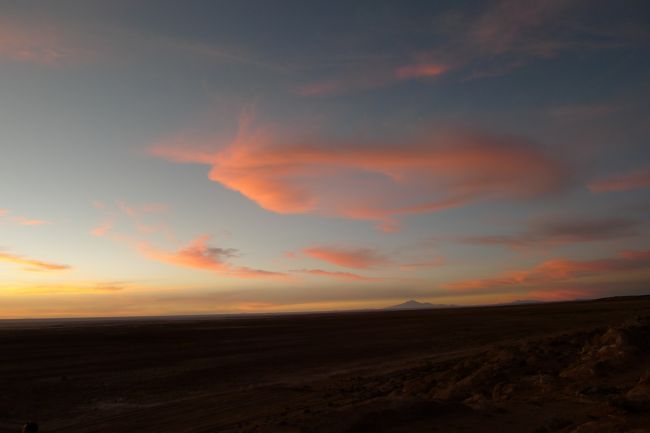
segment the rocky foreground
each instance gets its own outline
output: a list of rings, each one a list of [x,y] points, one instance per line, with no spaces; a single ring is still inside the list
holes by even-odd
[[[309,384],[300,389],[305,395],[303,401],[263,420],[241,425],[240,432],[292,432],[309,433],[362,432],[452,432],[457,431],[490,432],[575,433],[650,432],[650,316],[633,318],[613,327],[538,338],[460,356],[428,360],[415,367],[376,375],[348,377]]]

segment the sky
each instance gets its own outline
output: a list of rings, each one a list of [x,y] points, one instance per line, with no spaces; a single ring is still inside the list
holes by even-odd
[[[528,300],[555,301],[650,293],[650,7],[645,0],[357,1],[242,0],[238,1],[0,1],[0,318],[74,317],[341,310],[379,308],[412,299],[440,304],[481,305]]]

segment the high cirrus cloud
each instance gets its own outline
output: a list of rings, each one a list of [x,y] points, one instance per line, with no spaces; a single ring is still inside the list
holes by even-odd
[[[237,250],[218,248],[209,246],[210,236],[204,235],[195,239],[188,245],[176,251],[170,251],[156,248],[146,241],[139,241],[137,244],[138,251],[144,256],[152,260],[177,266],[212,271],[227,276],[243,278],[287,278],[287,275],[282,273],[234,266],[227,262],[228,259],[233,257],[237,254]]]
[[[81,47],[79,43],[72,40],[62,29],[40,23],[22,22],[13,21],[3,17],[0,21],[0,60],[21,63],[28,63],[48,66],[65,64],[78,61],[79,59],[88,57],[89,51]]]
[[[4,252],[0,252],[0,262],[3,262],[16,265],[21,266],[23,270],[36,272],[43,271],[58,271],[70,269],[70,266],[37,260]]]
[[[449,131],[430,132],[414,139],[391,143],[374,143],[338,140],[328,141],[315,137],[297,137],[269,128],[251,130],[249,120],[244,119],[237,137],[230,143],[220,143],[216,140],[195,139],[191,134],[158,144],[150,149],[151,154],[176,162],[205,164],[210,166],[209,178],[232,190],[237,191],[267,210],[282,214],[316,214],[374,221],[387,227],[400,215],[430,212],[465,205],[487,199],[507,199],[533,197],[560,190],[567,184],[568,171],[561,161],[525,139],[488,133]]]
[[[592,181],[588,183],[588,187],[592,192],[597,193],[624,191],[650,187],[650,165],[627,173],[618,174],[605,178]]]
[[[453,74],[469,79],[507,74],[536,60],[549,60],[561,53],[613,48],[621,45],[621,40],[627,40],[634,31],[623,32],[611,31],[603,32],[601,24],[590,20],[591,16],[589,2],[570,0],[548,0],[543,2],[527,0],[496,0],[466,7],[454,4],[434,15],[421,27],[404,28],[402,34],[407,35],[412,31],[431,35],[430,43],[419,45],[417,49],[403,50],[397,53],[387,50],[378,55],[369,56],[367,52],[360,51],[352,59],[340,62],[333,72],[330,64],[320,68],[318,63],[313,67],[323,77],[298,87],[295,91],[300,95],[310,97],[337,94],[386,86],[402,81],[436,77]],[[642,23],[626,23],[626,25],[642,34]],[[383,31],[376,34],[371,33],[366,37],[386,38]],[[586,39],[585,35],[599,35],[599,40]]]
[[[451,69],[446,65],[424,60],[416,60],[395,67],[391,67],[386,65],[376,66],[367,69],[363,68],[346,72],[340,76],[319,81],[310,82],[293,89],[298,95],[308,97],[321,96],[344,93],[352,90],[367,89],[389,85],[394,82],[418,79],[431,79],[442,75]]]

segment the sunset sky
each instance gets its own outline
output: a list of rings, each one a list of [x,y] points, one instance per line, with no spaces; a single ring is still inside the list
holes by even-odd
[[[377,308],[413,299],[440,304],[474,305],[529,300],[564,300],[650,293],[650,7],[646,0],[450,1],[108,1],[0,1],[0,318],[302,311]]]

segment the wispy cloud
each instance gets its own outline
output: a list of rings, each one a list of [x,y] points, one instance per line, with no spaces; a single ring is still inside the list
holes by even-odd
[[[49,221],[37,219],[33,219],[21,216],[19,216],[11,218],[12,221],[20,225],[29,226],[51,224],[51,222]]]
[[[439,257],[434,259],[425,261],[405,263],[400,264],[399,267],[402,270],[413,270],[439,267],[444,265],[445,261],[442,257]]]
[[[102,237],[106,235],[113,227],[114,226],[114,222],[111,218],[102,222],[91,230],[91,234],[94,236],[98,237]]]
[[[116,207],[110,206],[103,202],[95,201],[92,206],[106,214],[104,220],[91,230],[91,234],[98,237],[106,236],[115,241],[132,247],[145,258],[175,266],[191,268],[215,272],[225,276],[240,278],[276,278],[291,279],[290,275],[280,272],[268,271],[230,264],[228,260],[238,256],[237,249],[214,247],[210,245],[211,236],[206,234],[199,236],[180,249],[172,250],[155,247],[149,239],[154,235],[163,235],[169,241],[177,243],[176,238],[165,223],[143,224],[140,218],[147,214],[159,214],[167,211],[168,205],[157,203],[134,205],[119,201]],[[116,231],[115,227],[117,219],[120,215],[130,221],[133,229],[131,234]]]
[[[421,34],[429,32],[431,41],[428,47],[423,43],[417,50],[408,50],[398,53],[388,51],[377,57],[359,53],[358,60],[346,63],[332,73],[330,64],[327,69],[330,75],[298,87],[295,92],[303,96],[321,96],[363,90],[395,84],[401,81],[437,77],[447,74],[455,74],[463,80],[507,74],[534,61],[552,59],[561,53],[616,48],[618,40],[625,36],[612,32],[606,32],[588,23],[576,24],[576,17],[588,16],[589,3],[572,0],[552,0],[541,2],[522,0],[499,0],[464,8],[453,5],[451,9],[433,16],[425,28],[405,29],[405,33],[413,29]],[[566,109],[562,115],[601,115],[601,110],[583,110],[579,109]]]
[[[414,60],[406,64],[394,66],[384,65],[378,65],[365,66],[342,73],[336,77],[313,81],[296,87],[293,91],[301,96],[310,97],[324,96],[345,93],[350,91],[377,88],[385,86],[402,81],[421,79],[431,79],[445,74],[450,68],[446,65],[423,61]]]
[[[594,180],[588,183],[588,187],[592,192],[597,193],[613,192],[626,191],[650,187],[650,166],[646,166],[626,173],[618,174],[608,177],[602,179]]]
[[[522,248],[540,247],[592,242],[623,238],[636,235],[639,222],[633,220],[621,218],[579,219],[574,219],[560,218],[562,219],[540,221],[530,224],[527,230],[521,233],[513,235],[490,235],[466,237],[461,239],[462,243],[485,245],[500,245],[517,249]]]
[[[89,51],[76,43],[59,28],[47,24],[12,21],[3,17],[0,21],[0,61],[5,61],[36,64],[44,66],[62,65],[78,61],[89,56]]]
[[[644,269],[650,269],[650,251],[622,251],[615,257],[591,260],[574,260],[559,258],[546,261],[532,268],[525,270],[506,272],[499,276],[491,278],[469,279],[440,286],[444,289],[460,292],[475,292],[488,291],[495,292],[512,290],[514,288],[521,291],[528,290],[537,292],[580,288],[585,290],[577,279],[588,277],[609,277]]]
[[[480,132],[445,131],[424,133],[419,137],[396,143],[382,143],[327,141],[314,137],[298,138],[271,128],[250,129],[250,120],[243,120],[237,137],[229,144],[201,140],[191,136],[154,146],[149,150],[152,154],[172,161],[201,163],[212,166],[208,178],[242,194],[267,210],[283,214],[310,213],[373,221],[390,226],[398,215],[432,212],[488,199],[529,198],[560,190],[566,186],[569,176],[563,163],[524,139]]]
[[[429,63],[415,63],[398,67],[395,71],[395,74],[398,79],[411,79],[429,77],[434,77],[442,74],[449,70],[448,66]]]
[[[129,216],[134,217],[146,214],[159,213],[166,212],[168,209],[168,205],[161,203],[148,203],[137,205],[132,205],[122,201],[118,201],[118,206],[120,210],[124,213]]]
[[[60,271],[70,269],[70,266],[48,262],[38,260],[5,252],[0,252],[0,262],[2,262],[21,266],[23,270],[39,272],[42,271]]]
[[[365,269],[388,265],[391,261],[373,249],[365,248],[353,248],[355,249],[323,246],[316,246],[308,248],[302,250],[302,253],[310,257],[333,264],[348,268],[361,269]]]
[[[24,226],[37,226],[51,224],[53,222],[41,219],[30,218],[20,215],[12,215],[10,211],[5,209],[0,209],[0,218],[4,218],[4,220],[12,223]]]
[[[120,220],[125,218],[130,221],[135,229],[140,233],[146,235],[157,233],[163,233],[168,239],[173,239],[174,235],[165,223],[150,223],[146,220],[147,216],[154,214],[159,214],[167,212],[169,208],[168,204],[158,203],[130,204],[120,200],[113,205],[98,201],[93,202],[93,206],[104,214],[102,221],[89,231],[93,236],[100,237],[106,236],[113,229]]]
[[[157,248],[145,241],[141,241],[136,244],[137,249],[143,256],[156,261],[173,265],[211,271],[227,276],[242,278],[287,278],[288,276],[284,273],[234,266],[228,263],[227,260],[237,255],[237,250],[214,247],[207,245],[211,238],[209,235],[202,235],[195,239],[186,246],[176,251],[170,251]]]
[[[302,256],[306,256],[310,258],[319,260],[323,262],[339,266],[354,269],[390,269],[395,268],[401,270],[413,270],[438,267],[442,266],[444,262],[441,256],[430,260],[425,260],[408,262],[400,259],[399,254],[394,254],[390,256],[382,253],[376,249],[368,248],[336,247],[332,246],[315,246],[303,249],[298,253],[291,253],[289,257],[296,258]]]
[[[365,276],[350,272],[330,271],[319,269],[303,269],[299,270],[293,270],[292,272],[300,273],[315,276],[328,277],[341,280],[354,281],[376,281],[381,279],[379,278],[374,278]]]

